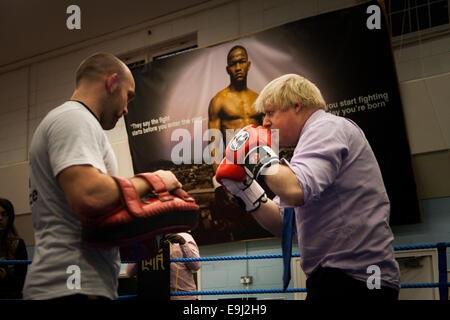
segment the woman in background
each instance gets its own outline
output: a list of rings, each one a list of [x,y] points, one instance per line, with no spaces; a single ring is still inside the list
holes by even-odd
[[[14,208],[11,202],[6,199],[0,198],[0,299],[18,299],[22,298],[22,291],[27,269],[27,264],[5,264],[1,263],[1,260],[27,260],[28,258],[27,252],[24,240],[19,237],[14,225],[14,220],[15,216],[14,212]]]

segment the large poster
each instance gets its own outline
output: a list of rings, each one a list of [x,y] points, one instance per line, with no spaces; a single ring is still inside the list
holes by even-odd
[[[237,206],[228,193],[214,184],[214,167],[211,163],[211,145],[218,147],[218,141],[211,142],[210,129],[238,129],[249,123],[260,124],[262,117],[251,108],[251,104],[265,85],[275,78],[287,73],[297,73],[313,81],[323,93],[329,112],[352,119],[364,130],[378,160],[391,203],[391,225],[418,223],[421,217],[411,165],[410,151],[406,133],[399,90],[388,33],[381,10],[377,26],[369,26],[368,21],[375,18],[374,11],[368,12],[369,5],[379,7],[376,1],[294,22],[249,36],[211,47],[199,49],[157,60],[133,71],[136,83],[136,99],[130,104],[126,124],[135,173],[165,169],[172,170],[201,207],[200,225],[192,232],[200,245],[267,237],[271,236]],[[280,155],[289,159],[291,150],[282,148]]]

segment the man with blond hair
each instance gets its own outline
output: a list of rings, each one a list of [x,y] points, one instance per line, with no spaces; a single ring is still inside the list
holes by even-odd
[[[263,124],[266,129],[279,130],[279,146],[296,146],[290,162],[282,158],[280,162],[277,156],[269,151],[264,153],[267,157],[261,156],[257,165],[248,166],[244,163],[248,176],[242,181],[236,178],[239,166],[218,168],[218,173],[227,189],[242,201],[260,225],[275,235],[281,236],[285,208],[294,207],[293,222],[294,232],[297,236],[302,268],[307,276],[307,301],[337,300],[397,300],[399,288],[399,270],[392,247],[393,235],[389,226],[390,204],[378,164],[371,148],[363,132],[353,121],[326,112],[326,104],[319,89],[307,79],[295,74],[286,74],[272,81],[263,89],[255,103],[255,109],[265,113]],[[277,196],[272,201],[267,199],[258,184],[258,179],[263,179],[267,185]],[[248,130],[251,142],[252,130]],[[261,175],[262,167],[266,171]]]

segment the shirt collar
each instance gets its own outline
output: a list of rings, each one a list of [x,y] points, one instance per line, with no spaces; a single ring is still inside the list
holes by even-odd
[[[326,113],[325,110],[321,109],[318,109],[312,114],[311,115],[307,120],[304,125],[301,131],[300,136],[301,137],[303,133],[311,124],[315,122],[315,120],[319,118],[324,114]]]
[[[77,102],[84,106],[97,120],[100,124],[100,121],[94,113],[87,105],[82,102],[78,100],[71,100],[69,101]]]

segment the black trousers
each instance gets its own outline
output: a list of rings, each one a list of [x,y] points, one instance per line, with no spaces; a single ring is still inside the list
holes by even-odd
[[[91,301],[111,301],[111,300],[105,297],[100,296],[96,296],[80,294],[73,294],[75,295],[70,295],[62,297],[51,299],[49,300],[54,301],[65,301],[69,302],[74,301],[74,302]]]
[[[318,267],[308,278],[306,282],[307,296],[305,300],[309,302],[358,301],[386,301],[386,302],[398,300],[398,291],[392,288],[383,286],[379,289],[368,289],[366,282],[355,279],[346,274],[339,269]]]

